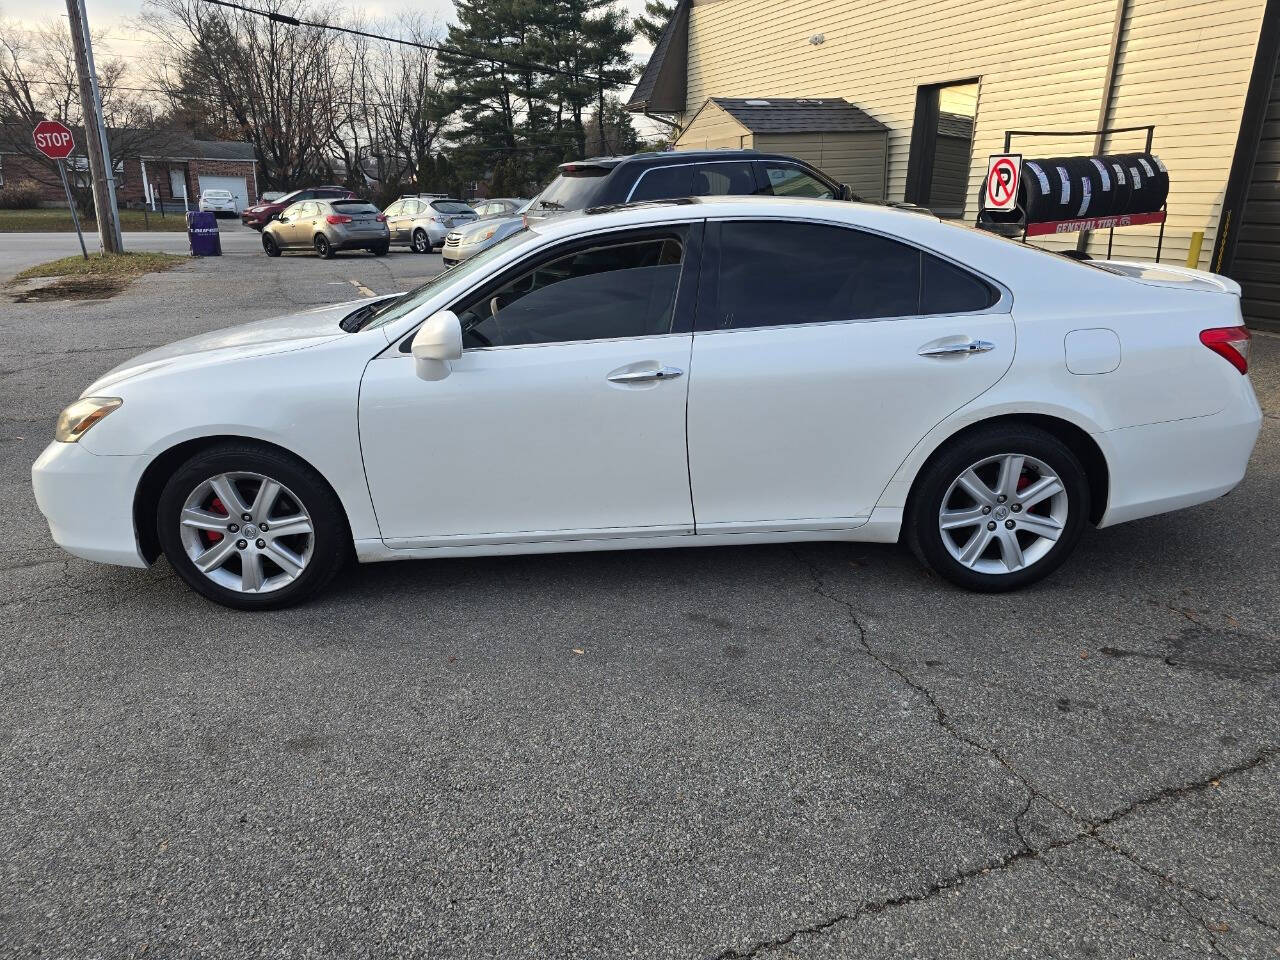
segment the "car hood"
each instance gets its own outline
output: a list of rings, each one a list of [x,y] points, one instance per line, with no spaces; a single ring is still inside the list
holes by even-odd
[[[1241,286],[1230,278],[1208,272],[1186,267],[1154,263],[1111,260],[1102,260],[1095,262],[1105,269],[1149,285],[1207,292],[1224,293],[1240,297]]]
[[[162,369],[170,373],[212,363],[299,349],[348,335],[338,326],[341,320],[367,299],[335,305],[328,305],[311,310],[213,331],[175,342],[139,355],[113,368],[88,387],[81,396],[96,395],[131,378]]]
[[[509,229],[512,224],[523,224],[523,217],[493,217],[458,226],[452,231],[458,234],[461,242],[465,243],[482,233],[490,229],[494,229],[500,233],[505,229]]]

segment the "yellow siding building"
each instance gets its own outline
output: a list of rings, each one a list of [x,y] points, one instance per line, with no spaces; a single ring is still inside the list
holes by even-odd
[[[887,128],[881,158],[869,139],[861,167],[882,165],[886,198],[916,202],[972,222],[989,155],[1002,151],[1007,130],[1082,131],[1155,124],[1153,150],[1168,166],[1171,182],[1162,260],[1187,263],[1197,233],[1204,233],[1197,265],[1235,275],[1246,285],[1248,311],[1260,322],[1280,323],[1280,98],[1274,82],[1280,38],[1280,0],[947,0],[681,0],[629,104],[632,110],[670,119],[678,125],[677,147],[718,145],[693,125],[699,115],[713,119],[744,146],[759,145],[707,101],[841,98]],[[1014,138],[1012,148],[1028,158],[1141,150],[1144,132],[1100,136]],[[1154,259],[1157,227],[1117,229],[1113,257]],[[798,131],[789,141],[770,138],[768,148],[823,163]],[[1093,234],[1088,246],[1093,256],[1106,255],[1106,234]],[[1046,239],[1049,245],[1075,246],[1077,236]],[[841,163],[857,166],[846,150]]]

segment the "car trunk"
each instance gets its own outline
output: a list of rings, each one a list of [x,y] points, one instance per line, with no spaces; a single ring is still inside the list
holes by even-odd
[[[1224,293],[1239,297],[1241,293],[1240,285],[1230,278],[1195,269],[1165,264],[1125,261],[1103,260],[1092,262],[1101,268],[1151,286],[1207,292]]]
[[[351,218],[345,225],[349,232],[375,234],[383,232],[383,228],[380,211],[366,203],[344,204],[340,202],[333,202],[331,206],[334,214]]]

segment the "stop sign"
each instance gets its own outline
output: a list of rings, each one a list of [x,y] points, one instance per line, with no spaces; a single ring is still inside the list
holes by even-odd
[[[37,124],[33,131],[33,138],[37,149],[47,157],[56,160],[64,159],[72,153],[75,146],[72,132],[63,123],[53,120],[44,120]]]

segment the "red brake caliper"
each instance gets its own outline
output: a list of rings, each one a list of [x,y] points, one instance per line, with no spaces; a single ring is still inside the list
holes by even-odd
[[[211,502],[210,507],[211,511],[225,516],[229,515],[218,497],[214,497]],[[203,531],[207,540],[209,545],[219,542],[223,538],[224,534],[218,531]]]

